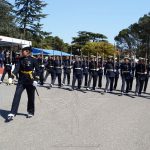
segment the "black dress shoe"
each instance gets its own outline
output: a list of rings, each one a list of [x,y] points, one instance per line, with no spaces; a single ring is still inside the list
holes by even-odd
[[[32,118],[33,116],[33,114],[29,113],[27,114],[27,118]]]
[[[6,120],[4,121],[7,123],[13,120],[14,117],[12,116],[8,116]]]

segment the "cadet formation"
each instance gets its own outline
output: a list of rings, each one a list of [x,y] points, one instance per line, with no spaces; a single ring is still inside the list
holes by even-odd
[[[93,56],[95,55],[87,56],[64,56],[66,57],[58,56],[49,56],[46,60],[43,55],[39,55],[35,57],[31,56],[32,47],[26,47],[22,49],[22,56],[17,55],[14,60],[10,59],[10,53],[8,52],[6,53],[4,61],[4,70],[1,79],[0,83],[3,83],[6,74],[8,74],[8,79],[12,78],[17,80],[16,92],[15,92],[12,104],[11,110],[6,119],[6,122],[12,121],[17,113],[20,101],[21,95],[24,89],[26,89],[28,98],[27,110],[28,114],[27,117],[29,118],[34,115],[34,107],[35,92],[39,93],[36,88],[37,85],[43,87],[50,89],[57,83],[59,88],[63,88],[63,86],[68,86],[69,91],[86,89],[88,91],[90,90],[95,91],[97,87],[102,90],[102,94],[109,93],[113,93],[116,89],[120,91],[120,96],[127,95],[131,91],[135,93],[135,96],[141,96],[142,93],[146,93],[149,78],[150,66],[146,58],[139,57],[137,62],[133,59],[126,56],[120,60],[119,60],[113,56],[109,56],[105,59],[101,56]],[[50,76],[51,79],[47,86],[43,86],[48,83],[47,78]],[[136,84],[133,88],[133,82],[134,78],[136,80]],[[118,86],[118,80],[121,80],[121,87]],[[16,69],[12,70],[12,65],[15,64],[15,68]],[[102,82],[105,80],[107,82]],[[55,81],[58,80],[58,82]]]

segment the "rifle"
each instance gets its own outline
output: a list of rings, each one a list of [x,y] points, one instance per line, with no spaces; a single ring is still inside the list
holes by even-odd
[[[147,72],[147,52],[146,50],[145,59],[145,72]]]
[[[96,67],[98,68],[98,51],[97,53],[96,64],[97,66]]]
[[[116,56],[114,52],[114,71],[116,67],[115,55]]]
[[[114,48],[115,50],[113,58],[114,56],[114,71],[116,67],[115,57],[116,57],[115,53],[116,51],[116,47],[114,43]]]
[[[70,62],[70,66],[71,68],[72,60],[72,46],[71,44],[71,49]]]
[[[104,54],[103,52],[102,61],[102,69],[104,66]]]
[[[89,51],[88,53],[88,68],[89,66]]]

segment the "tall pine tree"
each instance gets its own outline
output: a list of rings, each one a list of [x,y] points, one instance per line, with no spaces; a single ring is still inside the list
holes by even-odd
[[[5,0],[0,0],[0,35],[8,36],[12,36],[16,34],[14,33],[16,28],[15,27],[14,19],[13,10],[13,6]]]
[[[46,17],[47,15],[42,13],[43,8],[46,7],[47,4],[41,0],[15,0],[15,6],[16,10],[15,10],[17,18],[17,22],[19,27],[20,28],[22,33],[22,37],[26,39],[29,39],[28,35],[32,34],[33,35],[37,37],[43,33],[41,30],[42,28],[42,24],[40,23],[41,19]]]

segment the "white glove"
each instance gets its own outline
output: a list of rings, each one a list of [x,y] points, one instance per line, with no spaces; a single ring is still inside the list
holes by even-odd
[[[33,86],[36,87],[37,87],[38,82],[37,81],[33,81]]]
[[[46,66],[42,65],[40,66],[44,68]]]

